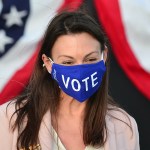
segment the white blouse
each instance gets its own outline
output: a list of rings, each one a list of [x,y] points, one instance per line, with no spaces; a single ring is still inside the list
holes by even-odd
[[[53,127],[51,127],[51,131],[54,139],[52,142],[52,149],[54,150],[58,150],[56,149],[61,150],[66,150],[65,146],[63,145],[60,139],[61,138],[59,138],[57,133]],[[104,150],[104,148],[95,148],[91,146],[86,146],[85,150]]]

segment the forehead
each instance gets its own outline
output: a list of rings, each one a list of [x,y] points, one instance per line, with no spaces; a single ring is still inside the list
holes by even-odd
[[[52,51],[52,57],[55,57],[57,55],[71,55],[71,56],[79,54],[90,53],[92,51],[96,50],[100,50],[100,44],[98,40],[96,39],[91,35],[88,33],[84,32],[82,33],[72,34],[62,35],[59,37],[58,37],[53,46]]]

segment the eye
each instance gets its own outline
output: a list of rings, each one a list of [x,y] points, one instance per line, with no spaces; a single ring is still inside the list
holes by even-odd
[[[98,60],[97,58],[88,58],[84,61],[87,62],[94,62]]]
[[[64,61],[60,64],[67,65],[72,65],[73,63],[73,61]]]

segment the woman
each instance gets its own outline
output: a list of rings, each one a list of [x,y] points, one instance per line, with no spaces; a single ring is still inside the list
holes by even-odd
[[[97,23],[89,16],[81,12],[62,12],[54,17],[52,21],[49,25],[45,34],[41,49],[38,56],[34,71],[29,84],[25,92],[15,100],[9,104],[5,104],[0,107],[0,148],[4,150],[26,149],[58,150],[92,150],[96,149],[103,150],[139,150],[139,143],[137,126],[135,120],[115,104],[108,95],[108,69],[107,56],[108,50],[107,48],[105,38]]]

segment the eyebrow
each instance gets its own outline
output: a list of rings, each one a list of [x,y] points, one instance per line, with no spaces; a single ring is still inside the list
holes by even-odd
[[[85,59],[87,57],[94,53],[98,53],[99,55],[99,51],[98,50],[96,51],[90,52],[90,53],[84,56]],[[58,57],[58,58],[62,57],[66,57],[72,59],[74,59],[74,57],[66,55],[61,55],[59,56]]]
[[[100,54],[99,53],[98,49],[97,51],[94,51],[86,55],[85,55],[84,59],[85,58],[89,56],[94,53]]]

